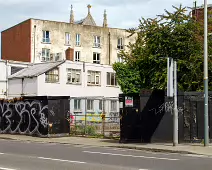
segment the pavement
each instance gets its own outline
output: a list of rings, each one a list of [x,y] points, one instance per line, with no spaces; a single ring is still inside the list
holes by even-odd
[[[145,151],[139,150],[118,148],[110,147],[74,145],[67,144],[51,143],[39,143],[28,141],[21,141],[4,139],[0,139],[0,170],[71,170],[171,170],[211,170],[212,162],[212,156],[206,156],[187,154],[172,153],[152,152]],[[87,141],[85,138],[85,142]]]
[[[131,149],[141,150],[145,151],[160,152],[174,153],[189,154],[194,154],[212,156],[212,145],[208,146],[209,147],[204,147],[203,144],[193,144],[189,143],[183,144],[178,144],[180,145],[174,147],[171,143],[160,143],[144,144],[140,143],[134,144],[120,144],[118,140],[106,139],[93,138],[77,137],[69,137],[49,138],[42,138],[29,136],[21,135],[0,134],[0,139],[4,139],[22,141],[26,141],[42,143],[55,143],[72,145],[87,146],[108,147],[122,148]]]

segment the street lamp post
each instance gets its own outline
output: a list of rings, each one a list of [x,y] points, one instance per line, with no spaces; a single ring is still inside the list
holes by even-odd
[[[208,23],[207,4],[207,0],[204,0],[204,146],[208,146],[209,144],[209,134],[208,117],[208,41]]]

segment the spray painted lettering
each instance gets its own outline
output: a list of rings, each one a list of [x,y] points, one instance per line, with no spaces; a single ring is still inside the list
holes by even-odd
[[[165,112],[169,112],[169,113],[173,114],[174,105],[173,101],[168,101],[170,102],[166,102],[159,106],[159,107],[148,110],[150,111],[154,111],[155,113],[155,115],[163,113],[165,110]],[[178,107],[178,113],[180,117],[183,113],[183,108],[182,107]]]
[[[110,112],[109,115],[108,122],[113,123],[119,123],[120,121],[119,112]]]
[[[31,135],[35,134],[39,136],[46,136],[48,132],[48,105],[45,105],[39,101],[19,101],[12,103],[7,102],[3,101],[0,101],[0,133],[8,133],[15,134],[13,133],[23,134],[27,134]]]

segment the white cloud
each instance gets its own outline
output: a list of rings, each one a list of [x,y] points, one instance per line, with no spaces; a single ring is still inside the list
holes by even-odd
[[[91,12],[95,20],[98,25],[102,25],[103,17],[103,13],[104,9],[107,9],[108,17],[108,23],[110,27],[130,28],[138,26],[138,19],[142,17],[146,18],[149,17],[154,17],[158,14],[164,13],[164,9],[173,10],[172,5],[178,6],[181,4],[184,6],[193,6],[193,1],[183,0],[120,0],[82,0],[63,0],[59,1],[45,0],[0,0],[0,17],[1,15],[0,31],[1,31],[20,22],[29,18],[34,18],[51,20],[62,21],[68,22],[69,18],[70,5],[73,4],[74,8],[75,15],[75,19],[78,20],[86,16],[87,12],[87,4],[91,4],[92,6]],[[197,2],[197,5],[202,5],[203,0]],[[212,0],[209,0],[209,3],[212,3]]]

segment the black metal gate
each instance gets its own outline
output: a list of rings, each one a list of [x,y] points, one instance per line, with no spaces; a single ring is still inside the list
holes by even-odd
[[[165,94],[164,91],[157,90],[155,91],[144,91],[143,90],[141,94],[126,94],[128,95],[120,94],[119,99],[120,105],[124,105],[120,109],[121,121],[120,130],[121,128],[120,142],[128,142],[126,141],[135,142],[146,142],[144,143],[150,142],[152,137],[160,122],[164,114],[164,110],[157,110],[164,104],[165,96],[164,98]],[[126,100],[130,97],[133,101],[133,105],[129,107],[126,106]]]
[[[120,142],[130,142],[134,141],[147,143],[155,141],[160,142],[171,142],[173,138],[173,111],[174,107],[173,98],[167,98],[165,92],[161,90],[155,90],[153,91],[143,91],[139,94],[121,94],[119,100],[121,106],[120,110],[121,120],[121,125],[120,127],[121,131]],[[201,92],[178,92],[178,122],[179,142],[201,142],[204,138],[204,94]],[[212,138],[212,132],[211,128],[212,124],[212,92],[209,92],[209,128],[210,138]],[[133,98],[133,105],[130,107],[126,107],[126,100],[127,96]]]

